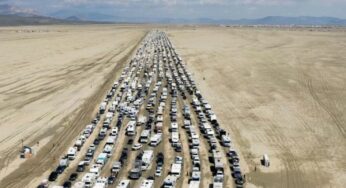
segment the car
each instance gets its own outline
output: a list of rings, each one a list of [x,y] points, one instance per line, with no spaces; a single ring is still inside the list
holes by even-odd
[[[133,139],[129,139],[127,143],[128,145],[132,145],[133,143]]]
[[[148,178],[146,179],[151,180],[155,180],[155,177],[153,176],[148,176]]]
[[[161,166],[164,164],[164,157],[163,153],[159,152],[161,153],[158,153],[156,161],[157,164]]]
[[[162,166],[157,166],[155,173],[155,176],[160,177],[162,174]]]
[[[69,178],[69,181],[75,181],[78,177],[78,173],[72,173]]]
[[[59,174],[58,172],[54,171],[49,175],[48,180],[51,181],[51,182],[56,180]]]
[[[65,168],[64,166],[58,166],[56,170],[56,172],[60,174],[64,172]]]
[[[244,180],[243,177],[240,176],[240,177],[235,178],[235,183],[238,185],[243,185],[244,184]]]
[[[85,168],[85,167],[84,163],[80,163],[77,167],[76,171],[79,172],[84,172]]]
[[[115,180],[116,179],[114,175],[110,175],[112,176],[109,176],[107,180],[109,185],[114,184]]]
[[[142,146],[142,144],[138,143],[137,143],[133,145],[132,150],[139,150]]]
[[[97,137],[93,142],[94,145],[99,145],[100,141]]]
[[[66,181],[65,183],[64,181],[63,187],[66,188],[71,188],[72,184],[70,181]]]

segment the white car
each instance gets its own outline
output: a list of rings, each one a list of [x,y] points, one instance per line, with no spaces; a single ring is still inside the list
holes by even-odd
[[[138,149],[142,148],[142,144],[138,143],[137,143],[133,145],[132,149],[135,150],[140,150]]]
[[[160,177],[162,174],[162,166],[157,166],[155,173],[155,175],[156,177]]]

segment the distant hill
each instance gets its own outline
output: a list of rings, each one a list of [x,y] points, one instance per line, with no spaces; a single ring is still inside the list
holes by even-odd
[[[39,13],[31,9],[23,8],[6,4],[1,4],[0,7],[0,26],[10,26],[31,25],[42,25],[63,24],[88,24],[103,23],[105,22],[88,21],[79,19],[79,18],[75,16],[71,16],[63,19],[45,16],[39,15]]]

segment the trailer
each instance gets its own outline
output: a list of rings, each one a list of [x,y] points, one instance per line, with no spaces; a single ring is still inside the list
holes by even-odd
[[[147,170],[150,166],[152,162],[153,158],[153,154],[154,154],[153,150],[145,150],[142,157],[142,164],[141,169],[143,170]]]
[[[96,175],[93,173],[87,173],[83,176],[82,181],[84,183],[84,187],[90,188],[91,187],[92,187],[96,179]]]
[[[149,179],[142,181],[142,182],[140,186],[140,188],[153,188],[154,186],[154,180],[150,180]]]

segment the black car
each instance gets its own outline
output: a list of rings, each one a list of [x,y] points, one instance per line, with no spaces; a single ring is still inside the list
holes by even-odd
[[[64,181],[63,187],[66,188],[71,188],[72,184],[70,181],[66,181],[65,183]]]
[[[161,153],[158,153],[156,161],[157,164],[162,165],[164,164],[164,157],[163,153],[159,152]]]
[[[132,145],[133,143],[133,139],[129,139],[127,143],[128,145]]]
[[[76,173],[72,173],[69,178],[69,181],[74,181],[78,178],[78,174]]]
[[[59,174],[58,172],[54,171],[49,175],[48,180],[51,181],[55,181],[57,178]]]
[[[76,171],[79,172],[84,172],[85,168],[85,165],[84,164],[80,164],[79,166],[78,164]]]
[[[64,172],[65,168],[64,166],[58,166],[56,170],[57,173],[60,174]]]
[[[99,145],[100,141],[98,138],[96,138],[93,143],[95,145]]]
[[[182,146],[179,144],[175,146],[175,151],[177,152],[181,152],[182,150]]]
[[[114,175],[112,175],[108,177],[108,184],[114,184],[115,180],[116,179]]]

